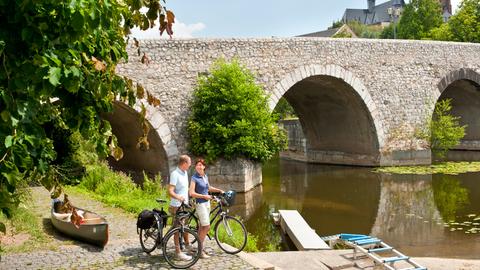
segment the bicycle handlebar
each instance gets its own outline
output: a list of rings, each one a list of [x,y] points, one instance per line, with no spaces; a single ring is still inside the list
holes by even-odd
[[[183,201],[182,201],[180,206],[179,208],[187,209],[191,209],[193,208],[190,204],[186,203]]]
[[[165,203],[168,201],[158,198],[156,198],[156,201],[159,203]]]

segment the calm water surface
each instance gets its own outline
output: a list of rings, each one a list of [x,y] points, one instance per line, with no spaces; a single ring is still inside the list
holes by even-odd
[[[430,256],[480,259],[480,173],[470,173],[457,176],[435,175],[422,176],[381,174],[372,172],[370,168],[318,165],[276,159],[263,166],[263,185],[250,192],[238,195],[236,206],[231,210],[245,218],[248,231],[253,233],[265,247],[269,245],[281,247],[284,251],[295,248],[280,234],[278,228],[274,226],[270,214],[281,209],[297,209],[312,228],[321,236],[343,233],[354,233],[375,235],[410,256]],[[478,228],[477,233],[465,233],[473,228]],[[451,221],[459,224],[448,225]]]

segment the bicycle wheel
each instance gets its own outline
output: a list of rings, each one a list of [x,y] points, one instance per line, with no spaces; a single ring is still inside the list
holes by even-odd
[[[157,248],[158,241],[161,237],[161,230],[160,226],[161,226],[156,216],[155,217],[155,224],[151,227],[147,229],[140,229],[140,244],[142,247],[143,251],[149,254]]]
[[[241,221],[234,217],[228,216],[223,216],[215,225],[215,239],[220,248],[224,251],[229,254],[235,254],[243,250],[247,242],[247,232],[244,225]]]
[[[197,232],[199,227],[198,218],[194,215],[190,215],[185,223],[185,224],[188,228]]]
[[[185,226],[194,231],[198,234],[198,230],[199,226],[198,218],[194,215],[190,215],[185,223]],[[195,239],[190,242],[194,244],[195,244],[196,239],[195,241]]]
[[[163,239],[163,252],[165,259],[169,265],[175,268],[185,269],[190,267],[196,263],[199,259],[201,250],[201,246],[198,235],[196,232],[188,228],[177,227],[171,230],[167,233]],[[188,251],[185,244],[190,243],[191,248]],[[177,234],[178,239],[178,243],[177,245],[175,239]],[[188,240],[184,240],[186,236]]]

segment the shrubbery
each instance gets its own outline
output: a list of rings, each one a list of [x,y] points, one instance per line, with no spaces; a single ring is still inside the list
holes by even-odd
[[[428,142],[433,154],[443,158],[449,150],[460,143],[460,141],[465,135],[466,126],[460,126],[460,117],[454,116],[450,114],[452,108],[451,99],[445,99],[436,103],[432,119],[428,119],[426,126],[421,130],[417,130],[417,136],[424,139]]]
[[[87,166],[87,173],[82,179],[79,185],[71,188],[81,192],[86,193],[98,200],[110,205],[118,207],[135,214],[140,212],[144,209],[151,209],[159,206],[155,199],[158,198],[167,199],[166,189],[161,187],[159,178],[153,181],[145,177],[142,188],[136,185],[131,178],[121,173],[112,171],[105,162],[96,164]]]
[[[189,120],[188,127],[191,142],[190,149],[195,155],[202,156],[211,161],[221,157],[229,159],[237,157],[243,157],[257,161],[266,161],[286,146],[286,136],[276,123],[277,116],[270,113],[266,97],[262,88],[255,83],[254,77],[250,71],[236,60],[228,63],[224,60],[219,60],[214,63],[208,76],[203,76],[198,79],[198,86],[195,92],[192,107],[192,114]]]

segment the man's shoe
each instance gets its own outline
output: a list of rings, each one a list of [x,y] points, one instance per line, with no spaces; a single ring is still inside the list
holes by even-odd
[[[176,259],[180,260],[187,261],[191,260],[192,258],[191,256],[184,254],[186,253],[181,252],[180,253],[176,253]]]
[[[200,258],[205,259],[206,259],[210,258],[209,254],[208,256],[203,250],[200,255]]]
[[[186,245],[185,247],[185,251],[190,253],[194,253],[197,249],[195,246],[191,245]]]

